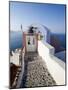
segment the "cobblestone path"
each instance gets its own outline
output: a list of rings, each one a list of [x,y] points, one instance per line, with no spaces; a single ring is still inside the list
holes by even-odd
[[[25,60],[25,69],[22,81],[21,86],[21,88],[30,87],[40,87],[45,86],[43,87],[48,86],[52,86],[56,85],[56,83],[54,79],[52,77],[48,70],[46,65],[42,59],[39,55],[35,53],[36,54],[30,54],[26,55]]]

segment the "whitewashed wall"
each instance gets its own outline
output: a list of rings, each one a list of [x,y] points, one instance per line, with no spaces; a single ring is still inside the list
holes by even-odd
[[[28,52],[32,51],[32,52],[36,51],[36,46],[37,48],[36,43],[36,36],[34,35],[30,36],[32,35],[28,35],[27,37],[26,35],[26,48]],[[28,45],[28,41],[30,37],[30,45]],[[34,40],[34,45],[33,42],[33,38]]]
[[[25,52],[25,48],[24,46],[22,53],[22,69],[19,75],[19,76],[16,88],[20,88],[20,84],[21,85],[24,72],[24,60]]]
[[[10,63],[12,63],[18,66],[19,66],[19,53],[14,53],[13,56],[10,56]]]
[[[55,81],[56,81],[57,85],[65,85],[65,63],[56,57],[54,55],[54,48],[50,45],[47,43],[45,45],[40,41],[38,41],[38,52],[39,54],[42,58],[45,63],[44,64],[46,63],[48,69]]]

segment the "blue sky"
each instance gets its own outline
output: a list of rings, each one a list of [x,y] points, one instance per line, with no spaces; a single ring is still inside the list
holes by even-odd
[[[34,23],[39,23],[44,25],[48,27],[51,31],[51,32],[56,33],[65,33],[65,5],[61,5],[57,4],[59,5],[55,4],[43,4],[39,3],[41,4],[35,3],[28,3],[14,2],[10,2],[10,30],[16,30],[14,31],[20,30],[21,23],[23,27],[26,27]]]

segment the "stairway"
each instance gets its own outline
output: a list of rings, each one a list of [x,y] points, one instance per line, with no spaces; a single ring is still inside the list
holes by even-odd
[[[48,70],[46,65],[42,59],[38,54],[39,53],[33,52],[29,53],[28,52],[25,56],[25,67],[24,74],[22,80],[22,82],[20,86],[21,88],[25,88],[26,86],[26,88],[31,87],[35,87],[48,86],[52,86],[56,85],[56,83],[54,79],[52,77]]]

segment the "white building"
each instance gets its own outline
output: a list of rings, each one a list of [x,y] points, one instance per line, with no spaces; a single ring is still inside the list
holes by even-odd
[[[25,48],[23,51],[22,57],[24,61],[24,57],[25,53],[30,52],[38,52],[38,53],[42,58],[44,62],[45,65],[45,62],[50,73],[56,82],[57,85],[65,85],[66,84],[65,79],[65,63],[56,57],[54,55],[55,51],[54,53],[55,50],[56,49],[49,44],[47,43],[50,43],[50,31],[47,29],[45,29],[45,32],[41,33],[44,35],[45,33],[45,37],[44,38],[46,42],[44,43],[46,44],[41,43],[43,42],[39,40],[38,39],[39,34],[33,30],[33,27],[31,27],[29,31],[25,32],[23,32],[23,48]],[[16,64],[17,65],[19,65],[19,52],[15,52],[15,54],[14,52],[12,57],[10,57],[10,62],[12,62]],[[40,29],[43,30],[42,28],[46,28],[47,27],[43,27]]]

